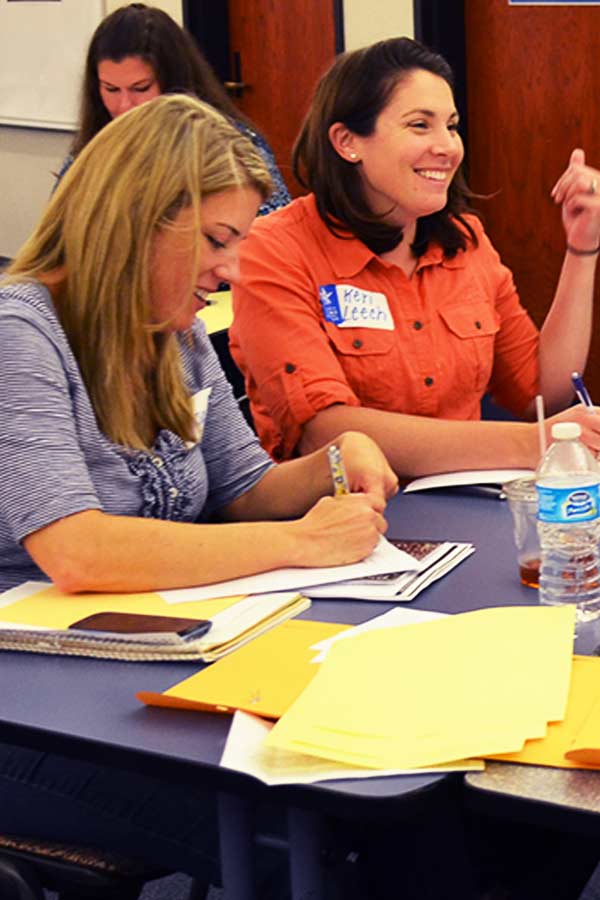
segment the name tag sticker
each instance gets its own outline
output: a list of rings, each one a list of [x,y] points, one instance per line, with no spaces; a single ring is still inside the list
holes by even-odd
[[[384,330],[394,330],[394,324],[386,296],[382,293],[367,291],[351,285],[339,284],[327,284],[319,286],[319,296],[325,319],[341,328],[357,327]]]
[[[195,424],[196,440],[193,442],[187,442],[188,449],[194,446],[201,441],[208,410],[208,405],[212,387],[208,387],[200,390],[191,396]]]

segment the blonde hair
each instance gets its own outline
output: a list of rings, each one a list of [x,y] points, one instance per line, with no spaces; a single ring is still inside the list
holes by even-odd
[[[114,442],[133,448],[149,449],[159,428],[168,428],[187,440],[193,439],[193,415],[182,371],[176,336],[152,324],[150,304],[151,244],[158,228],[169,227],[180,210],[189,206],[194,212],[196,263],[199,257],[201,203],[204,196],[240,187],[253,187],[264,200],[271,188],[268,170],[252,144],[214,108],[186,95],[163,95],[134,109],[110,123],[85,147],[58,187],[38,225],[6,273],[10,281],[39,279],[64,267],[64,278],[55,297],[57,313],[77,360],[102,431]],[[193,288],[194,272],[190,272],[190,292]]]

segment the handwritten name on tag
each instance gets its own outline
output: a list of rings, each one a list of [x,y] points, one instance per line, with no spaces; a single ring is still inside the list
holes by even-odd
[[[351,285],[339,284],[327,284],[319,286],[319,296],[325,319],[341,328],[350,327],[357,327],[384,330],[394,330],[394,323],[386,297],[383,293],[367,291]]]

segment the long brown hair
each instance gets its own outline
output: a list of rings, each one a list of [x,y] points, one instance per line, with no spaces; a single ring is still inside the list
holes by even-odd
[[[187,440],[194,440],[191,404],[181,369],[177,336],[152,323],[150,271],[152,242],[158,228],[168,228],[183,207],[194,211],[195,255],[199,258],[202,197],[239,187],[252,186],[264,200],[271,188],[269,173],[256,149],[222,115],[209,106],[185,95],[162,95],[111,121],[84,149],[57,188],[36,229],[7,271],[9,281],[49,280],[47,276],[65,272],[55,299],[56,310],[79,366],[101,429],[114,442],[133,448],[150,449],[158,429],[168,428]],[[195,277],[190,271],[190,294]]]
[[[111,119],[100,96],[97,64],[106,59],[119,63],[126,57],[139,57],[152,68],[162,93],[189,93],[208,103],[229,117],[252,124],[233,103],[189,33],[180,27],[166,12],[142,3],[133,3],[117,9],[105,18],[96,29],[88,49],[80,101],[79,127],[72,146],[72,155],[77,155],[83,148]]]
[[[367,137],[374,132],[377,118],[388,103],[397,85],[415,70],[424,69],[444,79],[453,90],[452,70],[443,58],[416,41],[406,38],[392,38],[340,56],[321,79],[293,151],[293,171],[299,182],[314,192],[319,213],[330,230],[339,237],[355,235],[377,254],[392,250],[402,239],[402,229],[372,212],[365,196],[362,179],[357,166],[344,160],[335,150],[329,138],[329,128],[338,121],[356,134]],[[432,240],[440,243],[447,257],[452,257],[471,240],[477,245],[476,234],[461,214],[469,210],[468,198],[472,196],[459,169],[449,187],[447,204],[442,210],[418,219],[413,251],[418,257],[423,254]]]

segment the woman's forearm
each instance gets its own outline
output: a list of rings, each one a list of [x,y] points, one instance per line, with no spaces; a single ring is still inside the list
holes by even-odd
[[[350,407],[339,404],[324,409],[306,424],[300,448],[301,452],[310,452],[315,445],[325,442],[342,429],[352,428],[364,432],[379,444],[393,469],[400,478],[409,478],[435,473],[469,469],[536,467],[538,459],[537,433],[534,425],[518,422],[460,421],[436,419],[389,412],[362,407]]]
[[[573,391],[570,375],[574,371],[583,372],[586,366],[591,338],[594,284],[597,256],[577,256],[566,252],[554,300],[541,330],[539,355],[540,365],[540,389],[549,412],[554,412],[572,403]]]
[[[67,592],[94,591],[148,591],[213,583],[286,566],[307,567],[344,564],[361,560],[372,551],[386,526],[379,504],[369,495],[355,494],[340,498],[323,498],[300,519],[286,522],[247,522],[216,524],[198,524],[109,515],[99,510],[88,510],[58,520],[25,537],[24,547],[35,562],[59,588]]]

